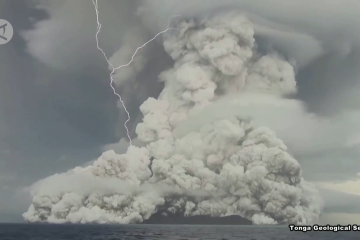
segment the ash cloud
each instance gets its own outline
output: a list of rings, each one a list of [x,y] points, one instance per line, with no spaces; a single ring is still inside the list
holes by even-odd
[[[179,32],[166,35],[163,40],[164,49],[174,61],[173,67],[162,72],[159,77],[165,86],[158,98],[149,98],[139,107],[144,119],[135,127],[140,146],[130,146],[125,154],[117,154],[113,151],[108,151],[92,164],[86,167],[78,167],[66,173],[54,175],[40,181],[32,188],[33,201],[27,212],[23,215],[25,220],[30,222],[75,223],[135,223],[144,221],[159,210],[175,213],[180,212],[186,216],[205,215],[216,216],[239,215],[257,224],[272,224],[285,223],[308,224],[318,221],[322,208],[322,201],[315,187],[303,179],[301,167],[286,145],[271,128],[257,121],[253,113],[241,110],[244,106],[250,108],[255,105],[278,108],[290,105],[285,98],[294,95],[297,91],[294,66],[277,52],[264,54],[257,51],[253,23],[242,12],[221,12],[198,19],[182,19],[177,26]],[[221,104],[225,110],[228,106],[221,100],[230,96],[236,96],[233,103],[239,110],[209,119],[203,124],[190,128],[192,117]],[[262,114],[273,116],[269,110]],[[293,105],[302,105],[294,99]]]

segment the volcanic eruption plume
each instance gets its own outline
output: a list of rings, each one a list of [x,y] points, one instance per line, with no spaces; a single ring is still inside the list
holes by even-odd
[[[76,168],[68,172],[51,176],[36,183],[32,190],[33,198],[31,206],[23,216],[28,222],[75,223],[139,223],[149,218],[152,214],[161,211],[164,215],[178,213],[188,216],[202,215],[215,216],[239,215],[250,220],[255,224],[279,224],[283,223],[308,224],[317,221],[322,208],[322,202],[315,187],[303,179],[301,166],[294,158],[282,140],[269,128],[256,122],[247,109],[264,104],[270,108],[277,108],[284,104],[296,105],[296,100],[285,99],[297,92],[294,67],[280,55],[274,52],[264,54],[257,50],[253,25],[246,16],[236,11],[216,14],[200,19],[182,19],[176,27],[180,30],[164,36],[163,45],[166,51],[174,61],[173,67],[161,73],[159,79],[164,82],[164,88],[158,99],[149,98],[140,107],[143,117],[142,122],[137,125],[136,132],[140,144],[130,146],[125,154],[118,155],[113,151],[107,151],[90,166]],[[206,119],[203,124],[194,124],[194,115]]]

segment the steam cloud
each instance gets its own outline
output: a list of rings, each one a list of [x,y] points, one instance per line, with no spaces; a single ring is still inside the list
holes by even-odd
[[[113,151],[107,151],[91,165],[86,167],[78,167],[66,173],[55,175],[36,183],[32,189],[33,198],[32,203],[27,212],[23,214],[24,219],[29,222],[74,223],[133,223],[142,222],[156,212],[160,211],[165,215],[169,213],[181,213],[186,216],[203,215],[216,216],[239,215],[250,220],[255,224],[271,224],[284,223],[307,224],[317,221],[322,208],[322,201],[315,187],[303,179],[301,166],[293,157],[284,143],[272,130],[255,122],[250,114],[240,111],[245,107],[252,107],[254,95],[258,104],[265,103],[276,107],[277,99],[282,99],[297,92],[294,67],[277,53],[262,55],[257,51],[254,36],[254,27],[247,17],[237,12],[217,14],[203,19],[189,19],[180,21],[177,27],[179,31],[164,37],[164,48],[175,62],[172,68],[161,73],[159,77],[165,86],[158,99],[150,98],[139,107],[144,117],[135,130],[141,143],[137,146],[130,146],[125,154],[118,155]],[[230,96],[233,104],[239,103],[237,111],[221,116],[200,126],[188,128],[183,126],[180,135],[178,126],[182,123],[191,123],[189,116],[201,113],[205,108],[211,110],[213,105]]]

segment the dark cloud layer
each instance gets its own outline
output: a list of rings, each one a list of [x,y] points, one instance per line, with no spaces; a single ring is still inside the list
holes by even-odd
[[[0,6],[0,18],[10,21],[14,28],[14,37],[9,43],[0,47],[0,169],[0,214],[3,219],[20,220],[20,215],[26,208],[25,204],[18,203],[13,199],[20,194],[19,189],[40,178],[53,174],[58,171],[64,171],[74,166],[82,164],[97,157],[100,153],[100,147],[105,144],[116,141],[117,137],[114,132],[118,116],[115,98],[108,87],[106,65],[103,61],[98,68],[88,72],[69,72],[51,68],[36,60],[26,52],[26,43],[20,35],[20,32],[34,27],[30,18],[38,20],[49,18],[43,10],[31,9],[25,1],[1,1]],[[21,205],[24,209],[19,209],[17,205]]]

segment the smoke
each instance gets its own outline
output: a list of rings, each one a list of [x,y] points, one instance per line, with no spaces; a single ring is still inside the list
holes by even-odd
[[[109,60],[112,64],[112,65],[116,67],[129,62],[129,61],[134,53],[134,49],[144,44],[146,37],[144,33],[144,29],[137,26],[134,26],[128,30],[124,35],[122,45],[119,50],[115,52]],[[132,64],[125,68],[122,68],[122,71],[118,71],[113,75],[114,82],[117,86],[121,86],[123,82],[129,80],[133,80],[130,78],[135,78],[143,69],[147,62],[147,57],[148,49],[143,50],[145,51],[141,51],[141,54],[137,55]]]
[[[250,220],[255,224],[279,224],[284,223],[309,224],[318,221],[322,208],[322,201],[315,187],[303,179],[301,166],[285,144],[272,129],[279,125],[276,120],[293,116],[282,109],[296,108],[295,112],[304,119],[302,105],[296,100],[285,99],[297,92],[294,66],[280,54],[273,51],[265,54],[258,50],[254,36],[254,26],[247,16],[239,12],[226,11],[196,19],[190,18],[182,19],[177,25],[179,32],[166,35],[163,40],[164,48],[174,62],[173,67],[162,72],[158,78],[165,84],[159,98],[149,98],[139,107],[144,119],[135,127],[139,144],[128,148],[125,154],[117,154],[113,151],[107,151],[90,166],[78,167],[66,173],[54,175],[40,181],[32,187],[33,201],[27,212],[22,215],[28,222],[77,223],[135,223],[142,222],[156,212],[171,213],[181,213],[187,216],[203,215],[216,216],[239,215]],[[309,125],[322,120],[308,116]],[[270,127],[263,119],[269,117]]]
[[[123,64],[128,62],[130,52],[134,52],[138,43],[143,43],[160,31],[165,29],[170,17],[178,14],[191,18],[195,15],[197,19],[205,16],[230,9],[240,9],[253,23],[257,51],[263,55],[274,52],[279,54],[295,68],[299,90],[296,97],[304,101],[308,110],[323,114],[341,114],[344,109],[358,109],[358,84],[360,51],[359,16],[355,10],[358,2],[354,0],[346,0],[346,4],[337,0],[302,1],[266,0],[260,4],[250,0],[230,0],[218,1],[210,0],[178,1],[168,0],[165,5],[162,1],[111,1],[99,2],[100,12],[100,20],[104,26],[100,38],[100,44],[111,59],[114,64]],[[40,7],[46,10],[51,17],[36,24],[35,28],[24,33],[28,50],[32,55],[47,65],[67,71],[77,71],[95,73],[104,72],[103,77],[98,82],[108,82],[106,68],[103,58],[94,46],[94,28],[95,16],[93,6],[87,0],[57,2],[50,0],[34,0],[35,4],[41,2]],[[139,105],[150,96],[157,98],[162,88],[158,81],[157,75],[173,63],[163,49],[159,38],[151,44],[137,53],[134,64],[116,73],[115,79],[118,89],[133,119],[139,119]],[[124,121],[127,117],[120,107],[119,122],[116,130],[118,138],[122,137]],[[129,123],[129,128],[134,128],[139,121]]]

